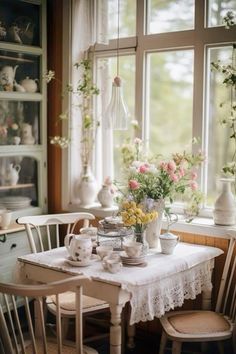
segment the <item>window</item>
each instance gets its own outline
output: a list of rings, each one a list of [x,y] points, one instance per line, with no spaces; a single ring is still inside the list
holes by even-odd
[[[230,93],[222,83],[222,78],[217,72],[212,72],[210,63],[219,59],[223,61],[231,59],[232,44],[236,37],[236,25],[229,30],[225,29],[222,23],[222,18],[228,10],[236,11],[236,4],[234,0],[184,0],[180,1],[166,0],[120,0],[120,23],[119,40],[117,40],[117,0],[108,0],[106,8],[108,22],[105,26],[109,35],[108,45],[96,44],[90,52],[94,59],[95,76],[101,91],[98,101],[97,112],[98,118],[101,122],[101,128],[97,136],[96,165],[97,178],[100,183],[108,175],[120,179],[120,163],[117,151],[127,137],[140,136],[154,153],[160,153],[167,157],[172,152],[182,151],[187,145],[191,145],[193,137],[199,138],[198,144],[192,146],[193,151],[201,149],[206,153],[207,159],[199,175],[199,182],[201,190],[205,192],[207,197],[203,207],[203,215],[207,215],[211,209],[217,194],[217,179],[223,166],[231,157],[232,148],[228,142],[228,133],[219,125],[219,120],[229,112],[229,103],[220,108],[220,102],[225,101],[229,102]],[[117,70],[117,54],[119,54],[119,69],[120,75],[123,80],[123,91],[130,114],[130,126],[128,131],[117,133],[113,132],[108,133],[104,128],[104,114],[110,99],[112,82]],[[138,120],[139,130],[135,131],[132,127],[133,120]]]

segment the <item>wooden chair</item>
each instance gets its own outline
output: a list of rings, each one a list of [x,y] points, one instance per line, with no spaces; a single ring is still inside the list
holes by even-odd
[[[230,243],[222,276],[215,311],[185,311],[171,312],[163,316],[160,320],[163,327],[163,331],[160,345],[159,354],[164,354],[165,345],[168,339],[173,341],[172,346],[172,354],[180,354],[183,342],[204,342],[216,341],[217,343],[220,354],[224,354],[224,341],[228,339],[232,339],[233,350],[229,353],[236,353],[236,330],[235,326],[236,308],[236,259],[235,254],[236,250],[236,231],[233,236],[231,235]]]
[[[82,213],[78,212],[76,213],[54,214],[30,216],[26,216],[20,217],[16,220],[19,225],[24,225],[27,233],[28,239],[32,253],[42,252],[60,246],[59,233],[59,225],[66,225],[67,229],[65,234],[69,233],[73,233],[78,222],[82,220],[92,220],[96,218],[90,213]],[[66,334],[69,324],[69,320],[75,317],[76,312],[75,309],[74,294],[68,291],[60,297],[61,309],[61,315],[63,320],[64,335],[66,339]],[[105,310],[109,309],[109,304],[104,301],[91,297],[83,295],[83,314],[86,314],[86,317]],[[55,296],[51,296],[47,298],[48,310],[56,316]],[[95,323],[101,324],[101,322],[94,319]],[[93,338],[89,337],[89,341]],[[94,337],[95,340],[98,337]]]
[[[0,283],[1,302],[0,307],[0,340],[1,344],[0,348],[2,354],[30,354],[35,353],[42,354],[64,354],[68,353],[85,354],[98,354],[97,351],[82,344],[82,333],[83,329],[82,320],[82,287],[84,280],[89,281],[83,276],[75,276],[68,279],[47,284],[39,285],[25,285]],[[65,346],[62,342],[61,308],[59,304],[59,299],[62,293],[69,289],[76,294],[76,305],[75,347],[71,347]],[[56,340],[50,341],[50,336],[45,326],[43,308],[45,298],[52,295],[56,296]],[[31,303],[33,301],[37,303],[39,310],[38,312],[39,316],[37,323],[37,331],[40,326],[40,338],[36,335],[32,318],[33,314]],[[24,312],[16,306],[16,302],[20,299],[24,302]],[[22,330],[23,327],[27,330]]]

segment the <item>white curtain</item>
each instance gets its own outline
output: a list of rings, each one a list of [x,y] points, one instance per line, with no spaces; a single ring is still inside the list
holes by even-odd
[[[72,86],[77,84],[81,74],[79,70],[75,68],[74,64],[85,58],[87,50],[96,43],[107,44],[107,0],[72,0],[71,19],[72,24],[71,27],[71,80]],[[77,188],[81,171],[80,154],[81,128],[81,115],[80,111],[76,105],[78,105],[78,100],[76,97],[72,97],[71,108],[71,112],[70,135],[71,139],[70,152],[70,182],[71,187],[70,193],[71,197],[69,201],[77,203],[78,199],[76,193]],[[103,175],[101,170],[96,163],[96,167],[94,171],[96,177]],[[98,153],[95,153],[95,160],[101,159],[98,148]],[[98,134],[97,139],[101,138],[100,135],[100,131]]]

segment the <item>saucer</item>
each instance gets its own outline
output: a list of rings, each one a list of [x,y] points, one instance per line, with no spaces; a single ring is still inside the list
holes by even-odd
[[[87,261],[79,262],[81,261],[75,261],[70,257],[72,256],[68,256],[66,260],[66,262],[70,264],[72,266],[78,267],[82,267],[87,266],[91,264],[95,261],[99,259],[98,255],[92,254],[90,259]]]
[[[125,251],[124,251],[120,253],[120,256],[123,264],[132,265],[139,265],[145,263],[145,259],[146,257],[145,255],[141,255],[138,257],[129,257],[126,253]]]

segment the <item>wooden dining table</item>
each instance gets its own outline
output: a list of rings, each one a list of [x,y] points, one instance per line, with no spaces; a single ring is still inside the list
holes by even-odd
[[[18,259],[16,272],[18,280],[22,282],[35,281],[44,283],[59,280],[79,274],[83,274],[89,278],[83,289],[84,294],[109,302],[111,315],[110,338],[110,354],[121,354],[122,343],[121,314],[123,308],[128,301],[131,309],[130,318],[130,324],[132,325],[140,321],[148,321],[156,317],[160,317],[167,311],[183,304],[185,299],[194,299],[201,291],[203,295],[202,305],[204,309],[209,309],[211,305],[211,273],[214,266],[214,259],[224,252],[220,249],[213,247],[184,243],[180,242],[176,247],[173,254],[169,255],[162,254],[159,249],[150,249],[143,264],[132,266],[124,264],[119,273],[112,274],[103,269],[101,260],[93,256],[89,265],[85,267],[72,266],[68,261],[68,253],[65,247],[57,248],[49,251],[21,256]]]

